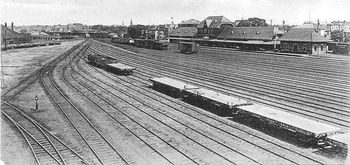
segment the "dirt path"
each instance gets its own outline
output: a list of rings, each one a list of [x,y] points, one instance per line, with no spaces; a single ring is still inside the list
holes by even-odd
[[[1,84],[1,94],[13,86],[19,81],[56,57],[62,54],[71,48],[75,45],[81,42],[81,41],[74,41],[64,42],[60,45],[30,48],[10,50],[1,52],[2,60],[2,73],[4,78]],[[0,159],[2,161],[7,165],[28,164],[35,164],[35,161],[31,152],[26,142],[22,138],[20,133],[18,133],[15,127],[10,124],[5,117],[0,118],[1,128],[1,137],[0,142],[1,146]]]

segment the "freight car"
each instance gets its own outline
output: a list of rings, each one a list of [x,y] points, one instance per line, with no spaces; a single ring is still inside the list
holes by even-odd
[[[199,44],[198,44],[194,42],[179,42],[178,45],[178,49],[180,53],[184,53],[189,54],[197,53],[199,50]]]
[[[133,45],[134,41],[133,39],[118,37],[112,37],[111,42],[114,43],[120,44]]]
[[[95,54],[89,54],[87,60],[88,58],[88,63],[92,64],[93,65],[106,70],[113,73],[125,75],[131,75],[135,69],[134,67],[131,67],[117,62],[119,61],[113,58],[112,57]]]
[[[134,41],[134,45],[137,47],[147,48],[150,49],[163,50],[167,50],[168,48],[168,44],[169,43],[158,40],[146,39],[135,39]]]
[[[153,83],[153,89],[170,94],[176,97],[179,97],[186,101],[202,106],[207,107],[219,115],[232,115],[235,117],[245,119],[249,118],[252,121],[258,121],[258,123],[265,124],[270,127],[270,126],[285,130],[299,139],[313,146],[325,146],[328,141],[328,137],[336,134],[340,132],[340,128],[292,114],[262,105],[252,104],[249,101],[202,88],[180,81],[165,77],[153,78],[149,80]],[[336,144],[340,144],[341,142],[337,143],[336,138],[333,143]]]

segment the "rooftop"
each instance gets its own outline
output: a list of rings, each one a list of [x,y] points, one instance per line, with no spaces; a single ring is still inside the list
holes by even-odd
[[[217,38],[219,39],[223,39],[242,40],[272,40],[274,35],[276,34],[275,31],[276,29],[273,27],[227,27],[219,34]]]
[[[291,30],[282,36],[279,40],[282,41],[290,41],[307,42],[329,42],[331,41],[317,33],[315,31],[313,28],[292,28]]]
[[[170,32],[169,36],[172,37],[194,37],[197,33],[197,28],[195,27],[178,27],[178,28]]]
[[[233,25],[233,21],[232,23],[230,20],[223,16],[209,16],[198,25],[198,28],[204,28],[206,26],[209,28],[221,28],[219,27],[223,24],[229,24]]]
[[[190,19],[185,21],[184,21],[178,24],[198,24],[201,22],[195,19]]]

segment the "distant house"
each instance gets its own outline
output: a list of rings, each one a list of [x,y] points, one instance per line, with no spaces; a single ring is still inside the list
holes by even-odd
[[[203,20],[197,27],[198,31],[198,35],[199,37],[203,37],[216,38],[221,32],[221,31],[227,27],[234,27],[234,23],[230,21],[230,20],[223,16],[210,16]]]
[[[185,21],[184,21],[178,24],[179,27],[197,27],[200,22],[201,21],[199,21],[195,19],[190,19]]]
[[[45,40],[50,40],[55,39],[58,37],[51,36],[48,34],[44,32],[34,31],[32,32],[30,32],[32,38],[32,42],[35,42]]]
[[[286,52],[298,53],[309,54],[315,54],[313,55],[322,54],[326,54],[327,50],[327,43],[331,41],[315,32],[314,28],[292,28],[290,31],[285,34],[279,39],[281,43],[280,46],[281,51]]]
[[[190,19],[190,20],[185,21],[179,24],[178,23],[178,27],[170,32],[169,35],[170,38],[193,38],[197,36],[198,30],[197,32],[197,27],[200,22],[199,21],[194,19]]]
[[[9,44],[13,44],[30,43],[31,41],[31,34],[29,33],[24,34],[20,33],[17,32],[12,29],[9,28],[2,25],[1,26],[1,45],[2,47],[5,46],[5,42],[7,46]]]

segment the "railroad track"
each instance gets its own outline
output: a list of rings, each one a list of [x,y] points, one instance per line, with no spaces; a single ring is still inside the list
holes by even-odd
[[[162,163],[158,160],[159,164],[188,164],[190,161],[193,164],[203,164],[201,161],[193,157],[190,153],[186,153],[177,148],[177,144],[171,143],[173,142],[166,137],[162,137],[158,134],[156,130],[151,129],[140,121],[135,120],[136,116],[133,116],[124,112],[121,107],[118,107],[117,104],[111,102],[101,96],[101,94],[96,93],[95,90],[83,83],[87,80],[80,81],[74,76],[73,76],[72,72],[79,73],[72,68],[74,67],[71,63],[68,76],[73,81],[69,81],[67,77],[65,77],[67,83],[72,87],[79,92],[91,102],[97,106],[101,110],[107,114],[109,118],[120,125],[135,137],[156,153],[166,160],[166,162]],[[102,105],[102,103],[96,100],[102,100],[106,105]],[[180,154],[174,156],[174,151]],[[81,89],[77,86],[82,87]],[[91,93],[90,95],[87,93]]]
[[[317,82],[309,82],[315,80],[315,74],[313,79],[311,78],[306,78],[309,74],[303,72],[301,76],[297,74],[293,76],[289,73],[286,77],[286,73],[282,70],[278,68],[269,68],[269,66],[260,67],[260,62],[255,62],[250,65],[244,64],[243,68],[241,67],[237,68],[236,66],[242,65],[246,57],[245,56],[235,60],[229,59],[233,56],[226,55],[208,54],[210,55],[196,54],[191,54],[191,55],[171,53],[167,52],[162,52],[151,50],[146,49],[145,52],[149,58],[153,58],[159,60],[163,60],[165,57],[168,63],[169,59],[173,59],[173,63],[177,65],[184,66],[188,65],[193,66],[200,64],[204,66],[211,65],[210,69],[203,68],[209,71],[218,71],[222,74],[224,74],[232,77],[237,76],[250,78],[254,77],[255,78],[264,78],[260,80],[269,82],[267,84],[272,82],[281,84],[282,82],[287,85],[292,85],[296,87],[305,87],[320,88],[320,91],[320,92],[327,93],[331,90],[337,92],[332,95],[344,93],[343,98],[348,96],[350,92],[344,92],[349,88],[341,87],[337,87],[342,84],[337,84],[333,83],[334,79],[327,80],[324,85],[320,84],[320,79],[323,77],[332,74],[327,74],[317,77]],[[345,78],[349,77],[346,73],[340,78]],[[180,57],[181,63],[176,62]],[[328,90],[321,90],[322,88],[326,88]],[[278,82],[274,81],[274,79],[278,79]],[[223,56],[218,60],[219,56]],[[272,69],[274,69],[272,74],[271,71]],[[256,61],[260,61],[257,58]],[[223,67],[226,70],[222,70]],[[349,81],[345,81],[346,83]]]
[[[14,86],[7,90],[6,92],[1,95],[1,98],[4,102],[5,100],[9,101],[16,97],[16,96],[22,92],[29,86],[35,82],[40,76],[41,71],[51,65],[53,65],[59,61],[63,59],[67,56],[72,52],[75,51],[79,46],[80,48],[81,43],[77,45],[73,47],[66,52],[47,63],[42,66],[41,68],[35,71],[28,76],[21,80]]]
[[[2,101],[2,108],[1,112],[18,130],[24,138],[29,146],[32,152],[34,157],[37,164],[88,164],[86,160],[80,155],[76,149],[71,148],[67,143],[63,142],[60,138],[53,134],[40,124],[21,110],[15,106],[7,102]]]
[[[147,78],[137,78],[132,76],[125,78],[101,71],[93,68],[98,72],[105,76],[105,78],[113,80],[116,84],[121,85],[127,88],[127,91],[134,91],[138,93],[130,97],[136,98],[138,95],[142,98],[147,98],[152,100],[157,101],[175,111],[179,112],[187,117],[189,117],[195,121],[199,121],[204,124],[213,127],[221,132],[233,136],[230,138],[237,138],[245,142],[247,142],[246,146],[249,147],[248,143],[249,144],[260,148],[266,152],[270,152],[274,155],[289,161],[288,163],[303,164],[316,164],[324,164],[319,161],[313,158],[305,156],[301,153],[299,153],[281,145],[263,138],[262,138],[255,134],[233,125],[228,123],[224,121],[202,112],[187,104],[181,103],[174,99],[170,99],[166,96],[160,94],[146,87],[151,84],[147,83],[146,84]],[[156,111],[168,117],[169,111]],[[246,138],[252,136],[260,140],[246,140]],[[281,154],[281,149],[286,150],[288,153]],[[266,142],[274,147],[265,145]],[[263,145],[263,147],[255,144],[256,143]],[[212,122],[208,122],[208,119],[212,119]],[[176,121],[174,117],[169,117]],[[85,72],[91,73],[91,70]],[[174,106],[173,104],[180,104]],[[181,116],[177,118],[184,118]],[[190,123],[186,124],[187,125],[191,125]],[[84,67],[80,67],[81,70]],[[186,106],[186,109],[182,108]],[[189,113],[189,110],[193,112]],[[235,134],[231,133],[235,131]],[[296,154],[298,158],[295,158]],[[225,127],[222,126],[224,123]],[[84,66],[85,68],[89,66]]]
[[[136,64],[135,58],[139,58],[137,57],[133,58],[132,60],[126,59],[128,57],[125,55],[119,55],[119,59],[124,59],[123,62],[129,62],[130,65],[139,66],[139,67],[144,69],[145,70],[157,69],[158,73],[164,73],[165,75],[170,74],[174,75],[173,77],[179,78],[180,76],[183,80],[187,81],[191,80],[191,82],[197,82],[197,84],[200,84],[206,86],[210,88],[217,86],[215,89],[225,93],[230,92],[231,95],[233,94],[234,95],[245,98],[250,95],[249,99],[272,106],[276,107],[289,111],[291,110],[296,113],[313,118],[324,120],[334,124],[340,125],[343,127],[349,127],[349,122],[347,121],[343,121],[337,122],[338,118],[334,117],[332,119],[331,115],[329,120],[329,116],[327,115],[325,120],[325,115],[321,113],[310,111],[305,113],[305,111],[301,109],[300,110],[300,106],[291,105],[280,101],[279,99],[275,101],[270,100],[272,99],[262,97],[262,96],[257,95],[253,95],[249,93],[248,94],[240,91],[234,90],[231,88],[224,87],[224,85],[229,86],[231,85],[223,84],[220,82],[210,83],[204,83],[208,80],[207,76],[195,75],[191,76],[191,77],[195,77],[195,79],[193,79],[187,76],[192,74],[186,73],[187,77],[188,78],[184,78],[184,76],[179,74],[178,75],[174,74],[164,71],[165,69],[160,70],[160,66],[153,66],[156,64],[150,64],[150,62],[149,61],[146,65],[146,62],[138,62],[138,64]],[[167,71],[173,71],[173,73],[177,73],[181,72],[181,71],[173,69],[174,68],[167,68]],[[197,81],[199,78],[203,80],[202,82]],[[322,110],[328,113],[330,112],[327,110]],[[106,53],[106,51],[109,52],[107,50],[103,51]],[[233,92],[232,94],[230,91],[234,91]],[[305,114],[307,113],[312,113],[310,114]],[[113,51],[114,53],[117,51]],[[220,84],[221,83],[221,85],[217,85]],[[114,54],[117,55],[119,54]],[[272,102],[273,104],[270,103]]]
[[[278,83],[284,82],[287,84],[300,86],[299,84],[303,84],[301,85],[307,87],[319,88],[317,87],[328,88],[322,91],[326,93],[332,89],[338,93],[342,93],[350,88],[341,87],[337,87],[343,84],[335,84],[333,79],[328,80],[322,85],[320,80],[324,77],[330,75],[334,75],[330,73],[322,75],[323,76],[318,75],[317,82],[312,83],[315,79],[315,75],[312,73],[307,73],[301,71],[302,75],[290,68],[287,76],[286,72],[277,67],[272,68],[268,65],[261,67],[259,57],[261,56],[253,57],[255,61],[249,62],[252,64],[248,65],[243,61],[250,57],[247,53],[246,55],[238,58],[235,57],[240,55],[236,53],[232,61],[232,54],[222,55],[221,52],[218,55],[219,50],[214,53],[216,54],[193,54],[189,55],[166,52],[144,49],[145,54],[150,58],[161,59],[165,57],[168,59],[174,59],[175,62],[180,56],[182,63],[188,63],[191,65],[196,65],[200,64],[207,65],[211,65],[211,68],[215,68],[215,66],[224,66],[226,74],[233,74],[230,76],[236,76],[236,72],[241,73],[238,75],[243,76],[250,75],[255,77],[258,76],[270,76],[264,80],[270,82],[274,79],[278,79],[280,81]],[[348,83],[345,79],[349,77],[348,72],[344,72],[341,78],[343,82]],[[244,68],[240,67],[239,69],[235,68],[236,65],[241,65],[244,64]],[[297,82],[298,84],[291,84],[291,82]],[[313,79],[308,77],[309,75],[313,76]],[[346,95],[350,94],[349,89]],[[273,68],[273,73],[270,72]],[[194,63],[190,61],[196,61]],[[332,67],[327,68],[331,69]],[[222,70],[219,71],[222,73]],[[169,53],[171,54],[169,57]],[[298,81],[295,80],[298,79]]]
[[[142,92],[142,90],[136,90],[135,87],[137,88],[141,88],[140,87],[133,84],[134,83],[129,83],[129,85],[123,85],[125,84],[123,83],[127,83],[124,79],[122,84],[120,81],[118,82],[114,80],[117,85],[118,83],[118,86],[122,85],[127,88],[124,92],[121,92],[126,95],[129,95],[129,97],[135,99],[139,95],[145,96],[151,99],[160,101],[157,99],[155,99],[150,96],[149,96],[145,93],[150,93],[150,91],[148,90]],[[165,118],[162,116],[166,116],[166,117],[183,124],[184,125],[192,125],[188,123],[184,123],[173,117],[171,117],[166,114],[168,112],[162,112],[158,110],[155,108],[154,110],[155,112],[164,115],[157,118]],[[275,151],[270,153],[276,154],[273,156],[279,156],[279,158],[282,158],[286,160],[289,164],[291,163],[300,164],[288,158],[286,158],[284,156],[289,154],[278,155],[278,152],[277,150],[273,150]],[[317,163],[322,164],[316,160],[311,158],[309,158],[308,163],[312,162],[313,164],[317,162]],[[193,118],[196,120],[200,120],[206,124],[211,125],[207,123],[209,122],[205,122],[205,118],[207,117],[201,118],[203,119]],[[220,129],[220,131],[230,134],[236,138],[237,138],[237,135],[233,135],[233,134],[228,132],[223,129]],[[254,146],[256,147],[258,146],[253,143],[248,141],[245,141],[249,144]],[[269,150],[265,148],[261,147],[260,149],[264,150],[265,152],[268,151],[269,153]],[[131,92],[129,91],[134,91],[138,93],[136,94],[127,94]],[[90,70],[88,71],[83,71],[87,74],[91,73],[92,71]],[[102,81],[98,82],[94,85],[105,83]],[[101,74],[103,74],[107,77],[105,78],[110,78],[111,75],[106,75],[103,73]],[[299,154],[297,154],[292,152],[290,152],[294,154],[293,155],[289,155],[292,157]],[[171,107],[165,103],[161,103],[165,106]],[[108,86],[111,88],[113,88],[112,84]],[[82,70],[85,70],[81,67],[77,66]],[[151,112],[145,112],[148,114],[152,114]],[[85,79],[90,80],[91,78],[87,78]],[[105,89],[107,87],[100,87]],[[142,97],[138,99],[141,99],[146,97]],[[300,163],[301,162],[303,161],[299,159]],[[144,101],[140,100],[138,101],[142,102]],[[213,127],[217,129],[219,127]],[[236,132],[238,130],[236,130],[232,132]],[[242,138],[241,136],[241,140],[245,140]],[[185,110],[182,111],[182,113],[184,113],[183,111],[187,111]],[[156,116],[156,114],[154,114],[152,115]],[[261,138],[260,140],[265,140]],[[304,156],[298,155],[302,157]],[[96,79],[97,78],[92,78],[94,79]],[[270,147],[267,148],[271,148],[271,145]],[[86,68],[86,67],[87,66],[83,67]],[[100,73],[102,72],[100,71],[99,71]],[[120,89],[117,90],[120,91]],[[172,107],[173,109],[175,108],[173,107]],[[178,117],[181,118],[183,117]],[[257,152],[260,153],[262,152]]]
[[[49,96],[53,102],[56,107],[61,111],[69,122],[79,135],[83,141],[91,151],[98,160],[99,164],[130,164],[119,151],[115,148],[111,144],[107,139],[96,127],[88,118],[82,111],[82,110],[75,105],[70,99],[62,90],[58,85],[53,76],[55,67],[61,73],[62,65],[57,68],[57,65],[53,65],[49,67],[42,70],[41,74],[40,81],[45,91]],[[83,48],[79,50],[79,51],[83,51]],[[71,52],[74,56],[75,52]]]
[[[209,53],[220,52],[220,55],[232,55],[232,52],[237,52],[242,53],[241,57],[246,57],[247,61],[258,60],[261,62],[269,64],[274,64],[276,63],[271,63],[271,56],[275,57],[274,58],[274,61],[276,61],[280,64],[286,64],[286,66],[282,66],[282,67],[290,69],[294,69],[296,66],[296,69],[300,69],[303,71],[308,71],[315,72],[320,74],[329,73],[334,73],[335,71],[335,75],[344,75],[348,70],[348,61],[342,60],[336,60],[334,59],[330,60],[326,60],[323,56],[323,58],[315,56],[309,57],[303,57],[299,58],[284,56],[277,56],[269,54],[265,54],[249,52],[235,51],[235,50],[215,48],[201,47],[203,48],[201,50],[205,53]],[[333,67],[335,69],[334,72],[329,70],[330,67]],[[295,63],[291,63],[291,61],[295,61]],[[277,65],[277,67],[281,67],[279,66]],[[318,71],[323,71],[321,72]]]
[[[235,64],[236,60],[245,64],[245,65],[254,64],[250,66],[259,65],[259,70],[262,69],[260,66],[266,66],[270,67],[276,71],[283,70],[294,73],[298,70],[302,71],[299,73],[304,73],[309,70],[310,76],[314,76],[313,73],[320,74],[318,78],[322,78],[325,76],[333,76],[338,75],[339,78],[344,79],[349,79],[348,74],[349,67],[349,63],[343,60],[339,62],[334,61],[336,60],[329,61],[322,59],[322,61],[318,60],[317,56],[307,57],[302,57],[300,58],[284,56],[278,56],[271,54],[264,54],[260,53],[239,51],[232,49],[219,48],[207,47],[202,47],[200,52],[196,54],[181,54],[182,57],[186,56],[194,58],[201,57],[200,63],[204,60],[213,63],[214,61],[219,63],[224,62],[231,64]],[[147,49],[137,48],[131,46],[111,43],[112,42],[105,42],[113,45],[134,51],[142,50],[143,53],[158,57],[171,54],[177,56],[180,54],[166,51],[160,51]],[[233,59],[229,59],[233,56],[231,55],[235,55]],[[308,74],[303,76],[309,76]]]
[[[211,159],[215,160],[217,159],[218,160],[210,163],[226,164],[228,163],[232,164],[236,164],[237,163],[233,162],[232,158],[227,158],[227,156],[224,156],[216,151],[215,150],[217,149],[210,148],[203,144],[197,141],[201,139],[194,139],[190,137],[185,132],[181,132],[177,130],[160,120],[151,115],[147,114],[144,110],[147,105],[142,102],[142,100],[138,100],[138,102],[135,102],[135,100],[130,100],[125,97],[117,96],[117,95],[106,90],[111,96],[112,95],[120,100],[124,101],[124,103],[131,107],[135,110],[142,112],[152,120],[152,119],[161,124],[157,126],[162,128],[161,129],[165,129],[169,131],[164,131],[168,134],[180,136],[182,136],[186,139],[181,140],[181,143],[189,143],[196,148],[201,148],[196,151],[200,151],[204,149],[212,153],[210,156],[208,155],[205,157],[210,157]],[[89,81],[94,84],[92,85],[94,86],[98,86],[103,90],[105,90],[104,87],[103,88],[99,82],[99,84],[90,80],[91,79],[85,78],[84,77],[84,82]],[[253,163],[255,162],[246,158],[245,158],[244,162]],[[137,113],[138,115],[134,117],[129,117],[132,118],[139,118],[141,114]],[[164,138],[168,139],[170,137],[164,137],[164,135],[160,135],[163,136],[159,138]],[[157,128],[157,130],[152,130],[154,131],[152,132],[159,132],[158,129],[159,129],[161,128]],[[125,115],[130,116],[130,114],[122,113]],[[198,163],[202,164],[202,163],[194,161],[192,162]],[[148,105],[147,109],[148,108],[153,108]],[[235,158],[239,159],[241,158],[237,157]],[[148,124],[144,124],[142,125],[146,125]],[[182,163],[181,161],[178,163]],[[140,121],[137,122],[140,123]],[[187,154],[189,154],[188,151]],[[144,105],[146,106],[141,106]],[[147,119],[142,119],[145,120]],[[172,141],[174,140],[169,140]],[[233,156],[235,155],[230,155]]]

